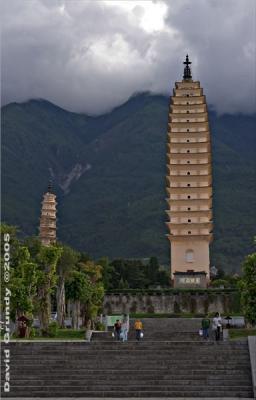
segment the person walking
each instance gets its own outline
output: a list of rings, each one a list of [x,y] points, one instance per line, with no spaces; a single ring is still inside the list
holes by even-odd
[[[216,341],[219,341],[220,339],[220,335],[222,324],[222,320],[219,313],[218,312],[215,314],[215,318],[214,316],[212,324],[212,329],[213,329],[215,333],[215,337]]]
[[[116,320],[116,323],[114,325],[114,330],[115,336],[118,341],[120,340],[121,326],[121,324],[119,320]]]
[[[209,316],[205,316],[202,320],[201,324],[203,333],[203,337],[204,339],[208,339],[209,338],[209,334],[210,320],[208,317]]]
[[[138,318],[135,322],[134,326],[136,333],[136,339],[138,342],[141,338],[141,335],[143,326],[141,321]]]
[[[127,341],[128,339],[129,325],[129,321],[126,315],[125,314],[123,321],[122,320],[121,331],[121,335],[123,342]]]

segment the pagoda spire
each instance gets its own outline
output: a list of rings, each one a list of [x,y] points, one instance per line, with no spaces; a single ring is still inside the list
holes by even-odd
[[[53,193],[53,186],[51,178],[48,183],[48,193]]]
[[[188,80],[192,79],[191,70],[190,66],[189,65],[193,63],[189,61],[189,57],[187,53],[186,58],[186,60],[182,63],[186,65],[184,69],[184,73],[183,78],[184,80]]]

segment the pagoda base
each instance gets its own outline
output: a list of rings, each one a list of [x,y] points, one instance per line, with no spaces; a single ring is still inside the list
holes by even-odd
[[[207,288],[207,276],[206,272],[202,271],[198,271],[196,272],[192,270],[188,270],[187,272],[180,272],[178,271],[173,274],[174,278],[173,284],[174,288]]]
[[[177,272],[186,274],[188,270],[189,271],[200,272],[200,273],[205,272],[207,279],[210,279],[210,272],[209,268],[210,264],[209,253],[209,241],[201,239],[197,237],[188,237],[178,240],[171,241],[171,276],[174,281],[174,274]],[[188,287],[188,284],[185,286]]]

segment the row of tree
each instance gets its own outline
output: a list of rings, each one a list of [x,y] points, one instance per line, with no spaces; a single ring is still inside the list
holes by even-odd
[[[110,262],[106,257],[95,262],[86,254],[78,252],[68,246],[58,243],[53,246],[46,247],[41,245],[40,240],[36,237],[32,237],[21,240],[17,238],[17,228],[2,223],[1,228],[1,238],[6,234],[10,234],[11,262],[9,288],[11,292],[11,318],[15,322],[21,315],[25,315],[31,319],[38,317],[40,322],[40,326],[43,334],[48,335],[51,312],[54,304],[57,311],[57,320],[59,327],[65,328],[65,319],[67,312],[71,315],[73,329],[79,329],[81,317],[84,328],[88,326],[102,310],[104,291],[112,289],[145,289],[155,287],[170,287],[170,277],[168,272],[160,266],[156,257],[152,257],[146,261],[117,259]],[[241,298],[245,317],[252,324],[256,324],[256,252],[246,258],[243,267],[243,277],[236,276],[232,277],[219,274],[216,280],[212,282],[212,286],[224,285],[226,283],[241,290]],[[4,241],[1,241],[1,263],[3,263]],[[5,285],[3,277],[4,271],[3,265],[1,265],[2,276],[1,283]],[[4,291],[2,286],[2,296],[4,296]]]
[[[146,289],[152,287],[170,287],[170,272],[160,266],[157,257],[152,257],[149,259],[143,260],[129,259],[128,260],[122,259],[116,259],[111,262],[106,259],[102,259],[99,261],[101,265],[104,265],[104,286],[106,290],[115,289]]]
[[[53,246],[42,246],[38,237],[31,237],[24,239],[19,239],[17,235],[17,228],[6,224],[1,224],[1,238],[8,233],[10,237],[11,261],[9,288],[11,292],[11,319],[16,322],[20,316],[24,315],[32,321],[37,316],[39,320],[42,334],[48,335],[51,316],[51,311],[55,308],[59,328],[64,328],[67,314],[71,316],[73,329],[79,329],[82,317],[82,326],[86,327],[93,322],[98,313],[102,311],[102,307],[105,290],[112,289],[137,288],[146,288],[154,286],[169,286],[169,274],[159,266],[157,258],[153,257],[143,263],[139,260],[124,260],[120,259],[110,262],[107,257],[94,262],[87,254],[78,252],[70,247],[59,243]],[[1,259],[3,264],[4,242],[2,239],[1,246]],[[2,264],[2,290],[5,283],[3,277],[4,269]]]
[[[102,278],[102,271],[103,267],[92,261],[86,254],[80,253],[67,246],[58,243],[53,246],[42,246],[40,240],[35,237],[19,240],[17,236],[17,231],[15,227],[1,224],[1,237],[10,234],[10,250],[11,254],[10,275],[8,286],[11,292],[11,320],[16,321],[20,316],[24,315],[30,319],[39,318],[42,335],[48,335],[53,302],[57,307],[57,319],[59,327],[65,327],[66,305],[71,309],[72,325],[75,329],[79,329],[79,322],[81,315],[84,327],[96,316],[101,307],[104,294],[104,286]],[[2,280],[2,297],[5,292],[4,269],[1,264]],[[4,240],[1,244],[1,263],[4,263]]]

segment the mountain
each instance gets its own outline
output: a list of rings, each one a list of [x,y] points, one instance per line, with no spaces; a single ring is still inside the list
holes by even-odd
[[[145,93],[132,97],[124,104],[107,114],[95,117],[68,112],[44,100],[32,100],[22,104],[12,103],[2,108],[2,219],[11,224],[19,226],[23,235],[37,234],[42,196],[46,189],[49,177],[53,178],[58,201],[58,239],[97,257],[103,256],[131,258],[157,256],[163,264],[169,262],[169,246],[166,238],[165,215],[166,134],[169,98]],[[211,110],[210,118],[213,152],[214,198],[214,238],[211,264],[229,271],[239,271],[241,261],[252,249],[252,243],[255,232],[255,137],[256,115],[249,116],[240,114],[218,116]]]

